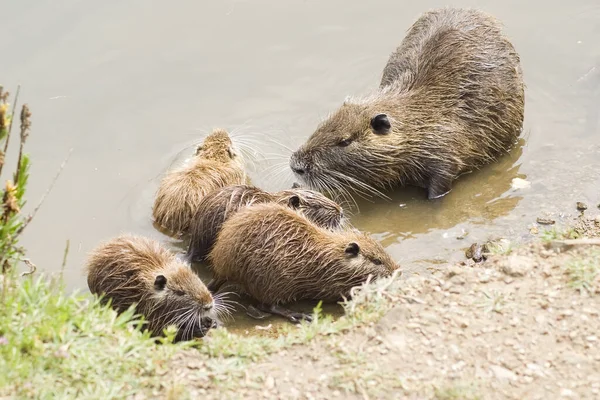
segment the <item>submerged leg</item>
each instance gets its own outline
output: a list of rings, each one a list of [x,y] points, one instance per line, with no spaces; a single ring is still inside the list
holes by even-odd
[[[272,314],[261,311],[255,307],[251,305],[249,305],[247,309],[246,314],[252,318],[259,320],[262,320],[267,318],[272,315]]]
[[[227,280],[223,279],[213,278],[206,286],[211,293],[216,293],[226,281]]]
[[[312,315],[293,311],[278,305],[259,304],[257,307],[260,310],[272,314],[281,316],[287,319],[293,323],[298,323],[303,320],[310,322],[312,321]]]
[[[427,186],[428,195],[428,199],[430,200],[442,197],[449,193],[452,189],[453,178],[449,175],[435,175],[430,178],[428,188]]]

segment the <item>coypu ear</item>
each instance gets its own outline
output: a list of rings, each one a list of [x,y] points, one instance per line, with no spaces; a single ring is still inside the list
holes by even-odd
[[[163,275],[159,275],[155,277],[154,288],[158,290],[163,290],[165,287],[167,283],[167,278]]]
[[[387,115],[385,114],[379,114],[371,119],[370,124],[374,132],[381,135],[388,134],[391,128],[391,124]]]
[[[354,242],[350,242],[347,246],[345,250],[345,253],[352,256],[356,256],[359,254],[360,248],[358,244]]]
[[[300,200],[299,196],[295,195],[293,196],[291,196],[288,202],[289,207],[293,209],[297,209],[300,205]]]
[[[203,150],[203,146],[202,145],[198,145],[196,149],[195,155],[199,155],[199,153]]]

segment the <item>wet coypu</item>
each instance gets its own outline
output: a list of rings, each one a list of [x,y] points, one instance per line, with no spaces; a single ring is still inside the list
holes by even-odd
[[[524,116],[524,87],[519,55],[502,32],[500,23],[491,16],[476,10],[445,8],[424,13],[412,26],[399,47],[392,53],[384,70],[380,86],[373,94],[357,99],[348,99],[318,127],[303,145],[292,154],[289,164],[296,176],[312,188],[344,191],[349,188],[360,194],[382,194],[380,190],[410,184],[426,188],[429,199],[441,197],[450,191],[454,180],[461,174],[491,162],[511,148],[520,134]]]
[[[283,316],[293,322],[303,319],[311,319],[308,315],[291,311],[281,305],[299,300],[312,300],[335,301],[350,295],[351,288],[367,281],[369,274],[374,279],[390,276],[398,267],[380,244],[368,236],[355,230],[343,230],[333,231],[317,226],[301,215],[282,205],[271,203],[253,205],[242,209],[229,218],[224,224],[208,257],[213,269],[213,279],[207,286],[213,293],[226,283],[238,284],[244,292],[257,301],[259,310]]]
[[[91,252],[86,267],[88,287],[93,294],[104,295],[103,304],[110,299],[112,307],[120,313],[128,309],[133,303],[137,303],[136,312],[144,316],[148,323],[147,329],[157,336],[170,324],[176,325],[178,329],[176,340],[190,340],[195,337],[203,337],[209,329],[216,326],[217,313],[224,309],[219,303],[219,296],[213,297],[201,280],[187,265],[177,260],[175,255],[154,240],[139,236],[124,234],[102,244]]]
[[[242,208],[253,204],[273,202],[287,206],[301,213],[312,222],[320,226],[331,229],[337,229],[345,222],[342,208],[336,203],[318,192],[306,189],[296,188],[281,191],[273,194],[262,190],[256,187],[247,185],[236,185],[217,189],[207,193],[200,203],[190,226],[190,242],[187,254],[188,261],[193,262],[204,261],[210,250],[224,222],[234,213]]]
[[[187,164],[167,173],[163,178],[158,189],[153,208],[153,216],[156,223],[161,227],[176,235],[186,233],[189,228],[189,224],[202,197],[208,192],[216,188],[238,184],[246,183],[246,175],[239,155],[234,151],[232,142],[227,132],[221,129],[216,129],[206,137],[202,145],[197,148],[194,158]]]

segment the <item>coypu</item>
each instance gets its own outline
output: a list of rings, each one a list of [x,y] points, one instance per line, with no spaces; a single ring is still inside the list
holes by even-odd
[[[307,189],[295,188],[271,194],[253,186],[245,185],[236,185],[213,190],[205,196],[198,206],[197,211],[191,223],[189,231],[190,239],[187,255],[188,262],[197,262],[204,261],[212,246],[225,220],[240,208],[254,204],[272,202],[285,205],[300,212],[312,222],[320,226],[331,229],[339,229],[345,222],[342,208],[336,203],[318,192]]]
[[[153,207],[153,216],[156,223],[176,235],[186,233],[199,202],[206,193],[216,188],[238,184],[246,183],[246,175],[242,165],[240,156],[234,151],[232,142],[227,132],[221,129],[216,129],[206,137],[202,145],[198,146],[193,159],[187,164],[166,174],[160,184]]]
[[[230,217],[224,224],[208,257],[213,267],[213,279],[207,286],[213,293],[227,282],[240,285],[243,291],[256,300],[261,311],[282,316],[293,322],[303,319],[310,320],[310,316],[283,308],[282,304],[300,300],[313,300],[334,301],[350,294],[351,288],[366,282],[369,276],[375,279],[391,275],[399,267],[385,251],[380,244],[370,237],[355,230],[344,230],[332,231],[315,225],[303,216],[280,204],[267,203],[252,205],[242,209]]]
[[[520,135],[524,116],[524,86],[519,56],[510,42],[503,34],[501,25],[495,18],[477,10],[445,8],[426,12],[414,23],[400,45],[391,55],[384,69],[380,85],[373,94],[359,99],[348,99],[318,127],[302,146],[291,155],[290,166],[296,176],[312,188],[345,191],[349,188],[360,194],[382,194],[380,190],[409,184],[426,188],[429,199],[442,197],[451,190],[453,181],[460,175],[490,162],[509,150]]]
[[[177,325],[178,331],[176,340],[186,340],[204,336],[209,329],[216,326],[216,316],[222,309],[219,296],[213,297],[201,280],[187,265],[177,260],[174,254],[152,239],[129,234],[123,234],[104,243],[91,252],[86,268],[88,285],[91,292],[97,295],[106,295],[101,299],[104,304],[110,299],[112,307],[120,313],[128,309],[132,304],[137,303],[136,312],[144,316],[148,322],[148,329],[156,336],[162,334],[164,328],[171,324]]]

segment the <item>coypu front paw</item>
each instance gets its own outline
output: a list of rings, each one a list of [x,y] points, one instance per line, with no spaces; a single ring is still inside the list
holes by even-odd
[[[430,179],[429,185],[427,189],[428,193],[428,199],[430,200],[440,198],[448,194],[452,189],[452,179],[445,177],[434,177]]]
[[[278,305],[273,305],[259,304],[257,308],[262,311],[275,315],[279,315],[287,319],[293,323],[299,323],[303,320],[308,322],[312,322],[312,315],[293,311]]]
[[[259,320],[262,320],[268,318],[271,314],[259,310],[255,307],[251,305],[249,305],[246,311],[246,314],[252,318]]]

